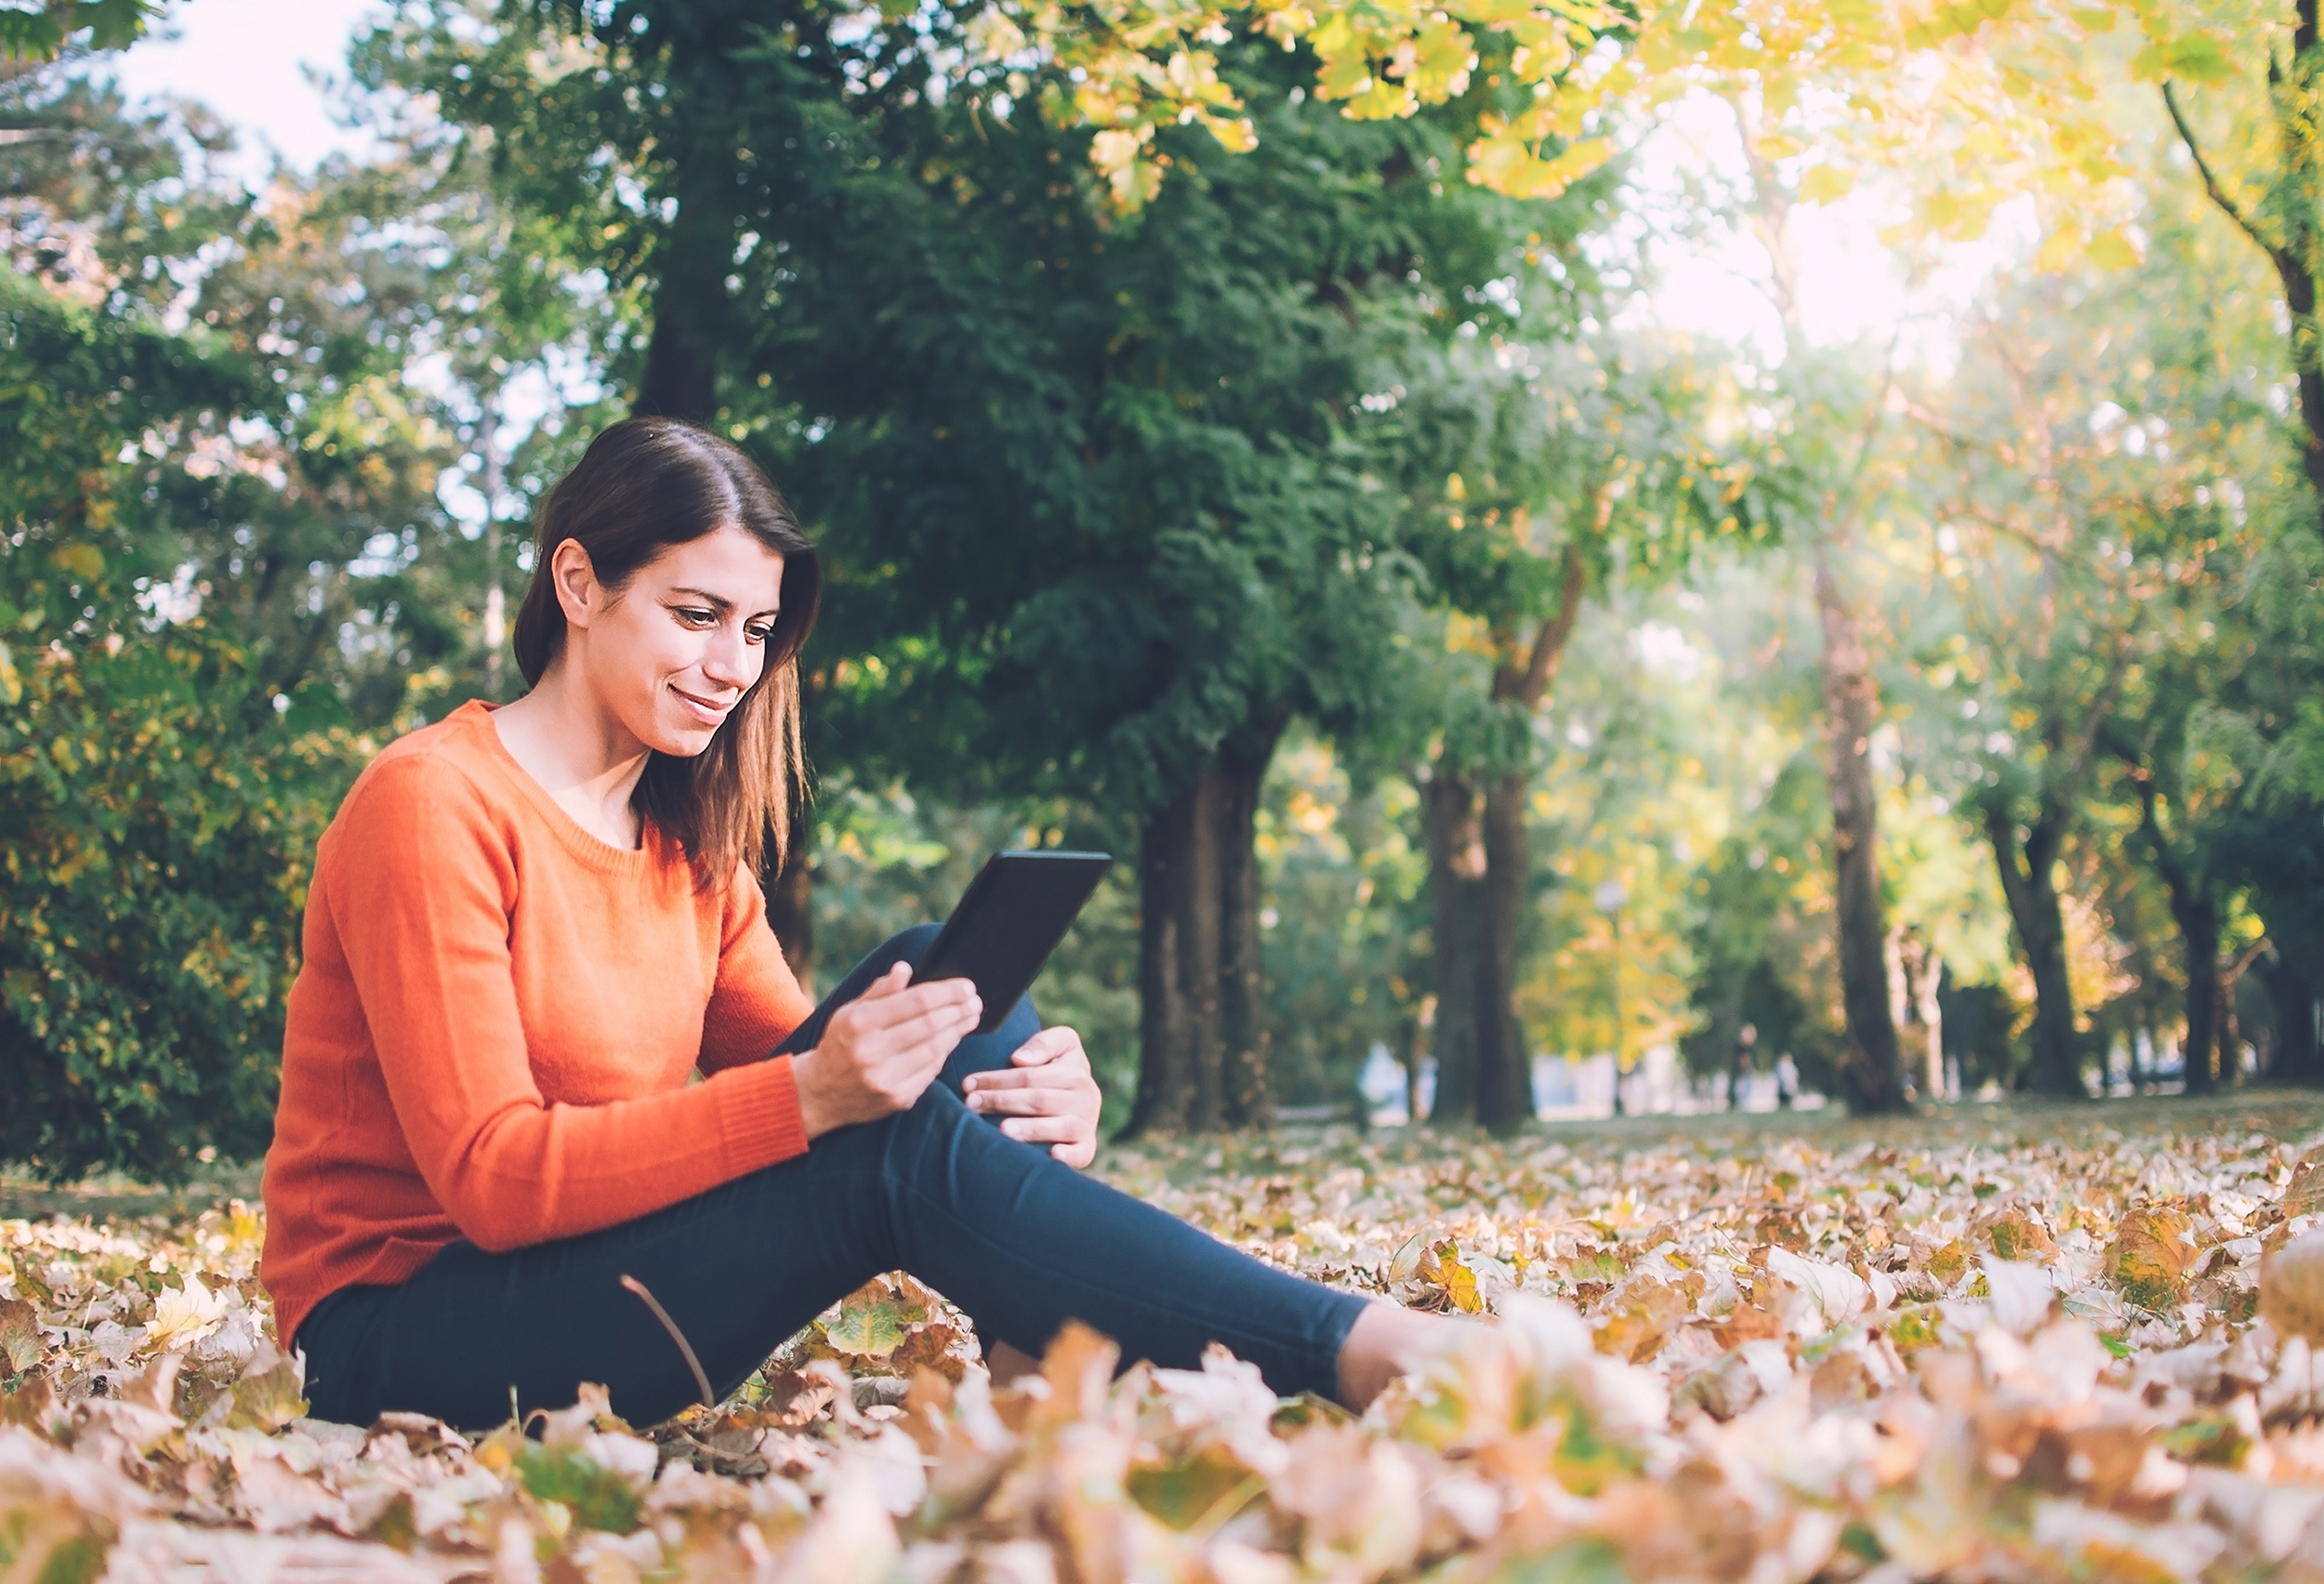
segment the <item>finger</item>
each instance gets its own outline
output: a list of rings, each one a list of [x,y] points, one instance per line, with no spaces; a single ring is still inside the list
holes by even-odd
[[[983,1115],[1065,1115],[1074,1110],[1072,1091],[1050,1088],[1023,1088],[1008,1089],[980,1089],[968,1097],[970,1109]]]
[[[850,1004],[843,1011],[853,1014],[850,1021],[863,1033],[895,1029],[919,1017],[945,1010],[964,1010],[972,1020],[981,1018],[982,1007],[971,981],[946,981],[908,987],[900,984],[873,1002],[866,997]]]
[[[1052,1062],[1077,1044],[1077,1037],[1071,1029],[1059,1027],[1042,1030],[1029,1038],[1011,1053],[1011,1062],[1020,1067],[1037,1066]]]
[[[1055,1062],[1061,1052],[1074,1043],[1072,1029],[1043,1029],[1010,1052],[1008,1058],[1021,1066],[1039,1066],[1040,1062]]]
[[[899,960],[872,982],[851,1004],[859,1004],[891,997],[910,984],[912,965]]]
[[[1001,1130],[1007,1137],[1029,1143],[1073,1144],[1084,1142],[1089,1135],[1089,1124],[1077,1117],[1055,1115],[1009,1117],[1000,1124]]]
[[[1039,1067],[999,1070],[984,1070],[971,1074],[963,1081],[963,1092],[971,1094],[983,1091],[1044,1087],[1054,1087],[1051,1066],[1045,1064]]]
[[[872,1032],[871,1044],[878,1049],[899,1052],[941,1044],[946,1055],[977,1025],[978,1014],[972,1002],[968,1006],[940,1006]]]

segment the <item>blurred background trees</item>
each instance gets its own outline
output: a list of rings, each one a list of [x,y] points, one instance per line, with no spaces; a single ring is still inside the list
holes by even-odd
[[[529,572],[531,506],[603,422],[640,410],[710,423],[764,460],[831,562],[828,612],[804,663],[814,786],[807,839],[768,890],[793,963],[827,980],[891,929],[942,914],[992,847],[1103,846],[1120,862],[1041,986],[1047,1011],[1086,1031],[1118,1127],[1208,1130],[1357,1105],[1358,1074],[1386,1061],[1440,1123],[1507,1127],[1581,1094],[1580,1063],[1657,1071],[1701,1104],[1762,1096],[1778,1062],[1861,1110],[2019,1089],[2057,1095],[2324,1077],[2324,726],[2308,344],[2281,331],[2317,235],[2309,121],[2284,110],[2317,46],[2291,11],[2245,34],[2189,8],[1942,25],[1855,7],[1759,47],[1573,15],[1534,38],[1478,12],[1472,34],[1254,11],[1170,20],[1141,77],[1129,34],[1052,35],[1007,7],[400,0],[350,42],[345,107],[373,152],[245,179],[225,126],[198,104],[125,99],[107,67],[149,7],[47,7],[0,85],[0,403],[14,429],[0,463],[0,1155],[58,1176],[259,1150],[312,837],[376,746],[469,698],[511,696],[506,605]],[[1851,188],[1878,195],[1898,275],[1923,282],[1989,226],[1979,281],[1939,322],[1819,339],[1793,250]],[[1655,311],[1675,244],[1750,238],[1774,341],[1682,333]],[[1864,93],[1911,60],[1944,68],[1877,112]],[[2268,90],[2265,40],[2295,52]]]

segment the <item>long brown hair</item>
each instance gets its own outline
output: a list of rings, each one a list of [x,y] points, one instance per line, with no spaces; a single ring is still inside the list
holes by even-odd
[[[533,579],[513,622],[514,654],[528,683],[536,684],[565,644],[567,626],[549,572],[555,548],[570,538],[588,552],[599,582],[616,593],[661,553],[733,524],[784,558],[778,613],[766,642],[765,667],[703,754],[690,759],[653,753],[632,796],[632,807],[681,843],[703,888],[724,887],[741,865],[783,861],[803,765],[797,657],[815,620],[822,583],[817,557],[783,496],[746,454],[713,433],[680,420],[656,416],[627,419],[600,433],[576,467],[549,491],[539,515]]]

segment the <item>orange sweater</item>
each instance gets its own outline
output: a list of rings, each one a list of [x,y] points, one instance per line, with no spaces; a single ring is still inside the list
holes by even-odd
[[[505,750],[485,706],[474,703],[387,747],[360,777],[321,840],[304,922],[303,965],[288,998],[281,1101],[262,1188],[269,1219],[260,1271],[287,1345],[313,1306],[344,1285],[398,1285],[456,1237],[497,1252],[626,1222],[804,1151],[807,1145],[788,1059],[760,1061],[811,1010],[767,923],[761,888],[745,872],[720,893],[700,894],[680,847],[649,825],[641,850],[621,851],[585,832]]]

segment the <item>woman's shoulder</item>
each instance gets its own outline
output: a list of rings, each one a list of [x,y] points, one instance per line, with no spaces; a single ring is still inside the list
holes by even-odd
[[[337,823],[391,821],[409,814],[439,820],[460,810],[483,814],[495,803],[492,760],[478,733],[491,731],[488,710],[472,702],[436,722],[416,729],[384,747],[359,775],[341,803]]]

